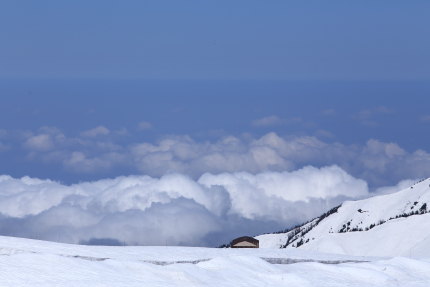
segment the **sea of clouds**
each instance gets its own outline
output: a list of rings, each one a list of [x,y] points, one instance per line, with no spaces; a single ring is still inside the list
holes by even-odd
[[[430,173],[430,154],[423,150],[407,151],[396,144],[371,139],[362,145],[323,141],[313,136],[282,136],[272,132],[259,137],[245,134],[240,136],[221,136],[214,140],[198,141],[186,135],[169,135],[152,142],[130,139],[127,130],[110,130],[102,125],[70,137],[55,127],[44,127],[37,130],[16,132],[3,130],[0,134],[0,151],[2,155],[40,168],[53,167],[65,174],[89,175],[97,180],[70,184],[28,177],[16,178],[6,175],[0,176],[0,235],[18,236],[74,243],[97,244],[186,245],[217,246],[239,235],[252,235],[284,229],[311,219],[346,200],[352,200],[397,191],[413,182],[406,179],[425,177]],[[136,174],[105,179],[107,174]]]
[[[207,173],[195,180],[188,176],[179,173],[165,175],[161,177],[139,176],[127,176],[69,185],[64,185],[54,181],[25,177],[16,179],[6,175],[0,176],[0,228],[2,235],[19,236],[64,242],[94,244],[183,245],[216,245],[226,242],[241,232],[261,232],[274,227],[283,228],[312,218],[347,199],[355,199],[369,196],[367,183],[351,176],[337,166],[330,166],[319,168],[309,166],[292,172],[265,172],[254,174],[243,172],[213,174]]]
[[[309,165],[320,167],[324,166],[337,165],[355,177],[363,179],[373,188],[391,185],[404,179],[427,177],[430,173],[430,153],[421,149],[409,152],[394,142],[383,142],[376,139],[370,139],[363,144],[348,144],[332,141],[328,142],[314,136],[295,136],[281,135],[271,132],[258,137],[246,134],[238,136],[224,135],[212,140],[197,140],[186,135],[168,135],[153,141],[145,141],[130,138],[127,130],[110,130],[102,125],[93,129],[84,131],[74,136],[68,136],[59,129],[52,127],[44,127],[37,130],[18,133],[4,131],[4,135],[0,137],[0,153],[13,155],[14,159],[24,155],[24,160],[47,166],[54,166],[71,174],[98,175],[92,178],[100,178],[117,174],[138,174],[143,174],[158,177],[174,172],[189,175],[195,179],[206,173],[240,172],[245,171],[254,174],[267,171],[293,171]]]

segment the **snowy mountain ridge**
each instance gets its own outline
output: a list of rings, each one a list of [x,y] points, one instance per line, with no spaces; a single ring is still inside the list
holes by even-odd
[[[324,252],[331,252],[352,255],[397,256],[430,256],[430,248],[423,242],[430,242],[430,179],[425,179],[408,188],[395,193],[387,194],[356,201],[347,201],[316,218],[304,224],[283,232],[274,234],[268,234],[257,236],[260,241],[260,248],[301,248]],[[392,246],[392,250],[387,249],[387,244]],[[368,246],[361,244],[365,242]],[[415,234],[412,239],[411,234]]]

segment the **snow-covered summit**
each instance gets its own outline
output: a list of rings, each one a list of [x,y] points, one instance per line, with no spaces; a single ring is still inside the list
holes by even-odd
[[[421,257],[430,256],[430,179],[425,179],[410,187],[395,193],[377,196],[362,200],[345,202],[341,205],[314,219],[302,225],[282,233],[261,235],[257,237],[260,241],[260,248],[298,248],[326,252],[353,255],[390,256],[408,256]]]

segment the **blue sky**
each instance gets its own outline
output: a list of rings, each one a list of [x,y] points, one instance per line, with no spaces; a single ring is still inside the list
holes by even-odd
[[[20,236],[77,243],[110,240],[132,244],[157,244],[214,245],[227,242],[232,236],[272,231],[305,221],[344,201],[394,191],[430,174],[430,138],[426,135],[430,125],[430,39],[427,35],[430,24],[428,1],[124,1],[44,1],[1,1],[0,6],[0,206],[0,234]],[[182,218],[189,233],[169,234],[177,218]],[[146,234],[154,230],[157,235],[150,239]],[[110,225],[125,232],[111,232]],[[194,228],[203,224],[208,228],[203,230]]]
[[[0,108],[2,155],[0,166],[1,173],[20,177],[26,175],[59,180],[67,183],[140,173],[138,165],[113,163],[107,168],[83,171],[65,168],[63,157],[49,160],[41,160],[48,148],[33,149],[25,144],[28,139],[41,134],[54,135],[43,130],[52,129],[74,143],[58,142],[49,145],[50,152],[67,153],[80,151],[93,158],[101,156],[107,150],[86,147],[78,142],[86,131],[102,127],[106,132],[86,139],[109,142],[113,151],[120,148],[123,155],[134,145],[145,142],[153,144],[170,137],[187,136],[198,142],[216,142],[225,137],[233,136],[247,140],[261,137],[272,132],[285,139],[297,137],[313,137],[331,145],[335,144],[365,146],[368,141],[373,139],[386,143],[393,143],[411,153],[417,150],[428,150],[430,141],[425,132],[430,124],[428,106],[429,83],[422,81],[383,81],[379,82],[341,81],[294,81],[156,80],[13,80],[1,80],[0,91],[3,103]],[[393,175],[387,170],[386,174],[381,174],[381,180],[370,183],[375,186],[394,184],[403,179],[401,175]],[[296,166],[340,164],[334,159],[324,160],[310,158]],[[423,170],[415,177],[421,177],[426,174]],[[362,175],[357,171],[348,170],[357,176]],[[181,171],[167,169],[163,172]],[[34,157],[39,152],[42,158]],[[405,179],[414,175],[406,174]]]
[[[429,79],[429,60],[430,41],[428,37],[428,1],[353,1],[271,1],[267,4],[260,1],[132,1],[76,1],[70,2],[50,0],[38,1],[7,1],[2,1],[0,13],[0,35],[2,42],[0,49],[0,76],[22,78],[144,78],[167,79],[315,79],[350,80]]]

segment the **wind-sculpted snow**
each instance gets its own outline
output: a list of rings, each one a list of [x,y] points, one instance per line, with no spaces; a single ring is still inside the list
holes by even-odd
[[[179,247],[124,247],[88,246],[55,243],[8,237],[0,237],[0,286],[28,286],[60,287],[67,286],[149,286],[298,286],[316,286],[320,287],[331,286],[382,286],[387,287],[402,286],[427,287],[430,283],[430,260],[426,259],[358,257],[319,253],[296,249],[230,249]]]
[[[268,172],[257,174],[243,173],[204,174],[198,180],[179,174],[172,174],[157,178],[146,176],[129,176],[70,185],[64,185],[57,182],[26,177],[16,179],[9,176],[0,176],[0,234],[75,243],[121,245],[219,245],[238,235],[271,231],[278,229],[286,224],[296,224],[313,217],[348,198],[360,198],[369,196],[367,185],[364,181],[354,178],[337,166],[318,168],[308,167],[292,172]]]
[[[358,263],[369,262],[365,260],[346,260],[348,259],[340,260],[326,260],[308,259],[286,258],[258,257],[261,259],[271,264],[292,264],[308,262],[315,262],[325,264],[330,264],[353,263]],[[170,261],[148,260],[144,260],[143,262],[164,266],[174,264],[197,264],[201,262],[206,262],[212,259],[198,259],[196,260],[190,260]],[[107,259],[105,258],[84,257],[82,256],[72,256],[75,258],[81,258],[85,260],[96,261],[102,261]]]

